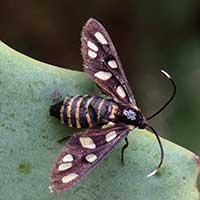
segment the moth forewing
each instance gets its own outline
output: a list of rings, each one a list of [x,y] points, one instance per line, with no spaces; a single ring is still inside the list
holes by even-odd
[[[55,193],[64,191],[71,187],[77,183],[86,175],[98,164],[100,160],[104,159],[107,154],[125,137],[128,136],[129,128],[123,125],[117,125],[113,128],[99,129],[89,129],[84,132],[80,132],[75,134],[71,137],[66,145],[62,150],[56,159],[54,163],[51,175],[51,185],[50,187],[51,191]]]
[[[135,105],[135,99],[126,77],[119,58],[117,54],[116,50],[111,39],[109,35],[103,26],[99,22],[92,18],[90,18],[87,22],[82,31],[81,38],[81,51],[83,59],[84,66],[84,70],[89,76],[92,79],[118,102],[126,104]]]

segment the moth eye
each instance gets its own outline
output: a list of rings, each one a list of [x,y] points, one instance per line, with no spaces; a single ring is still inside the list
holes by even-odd
[[[102,33],[98,32],[97,32],[94,34],[97,40],[102,44],[108,44],[107,40],[105,38]]]

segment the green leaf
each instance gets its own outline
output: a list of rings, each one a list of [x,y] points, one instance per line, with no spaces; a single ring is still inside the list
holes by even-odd
[[[13,50],[1,42],[0,47],[0,156],[0,194],[2,200],[24,200],[28,199],[39,200],[59,200],[63,199],[72,200],[81,200],[85,199],[90,200],[102,199],[107,200],[121,199],[132,200],[141,200],[145,199],[152,200],[157,200],[162,199],[173,200],[195,200],[199,199],[199,193],[196,187],[196,181],[200,168],[200,159],[193,153],[183,148],[163,139],[162,140],[165,151],[165,158],[164,163],[159,173],[151,178],[147,178],[147,174],[158,164],[160,156],[159,148],[154,136],[149,132],[145,130],[134,130],[129,135],[129,140],[130,144],[125,154],[125,166],[121,165],[120,154],[121,144],[91,173],[79,184],[68,191],[58,194],[51,194],[48,188],[50,171],[55,158],[64,145],[57,142],[60,139],[78,130],[70,129],[60,124],[59,120],[49,116],[49,108],[53,101],[57,101],[67,95],[86,94],[95,94],[96,89],[95,84],[87,79],[83,73],[64,69],[48,65],[25,56]]]

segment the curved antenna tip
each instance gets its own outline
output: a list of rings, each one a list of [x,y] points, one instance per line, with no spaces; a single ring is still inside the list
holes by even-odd
[[[166,76],[167,78],[171,79],[171,77],[166,71],[161,69],[162,70],[160,70],[162,74]]]
[[[147,120],[151,119],[157,115],[163,110],[167,107],[167,106],[173,99],[176,93],[176,85],[174,81],[171,77],[165,70],[162,69],[160,70],[163,75],[170,81],[173,87],[173,92],[171,96],[165,104],[156,112],[148,117],[147,116]]]
[[[148,174],[147,176],[148,178],[153,176],[157,173],[158,169],[155,169],[155,170]]]

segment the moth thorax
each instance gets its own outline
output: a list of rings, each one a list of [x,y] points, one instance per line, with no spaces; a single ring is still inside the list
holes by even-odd
[[[133,125],[136,127],[143,129],[146,126],[147,122],[146,118],[142,115],[142,113],[137,110],[133,108],[124,108],[122,111],[122,122],[126,124]]]

